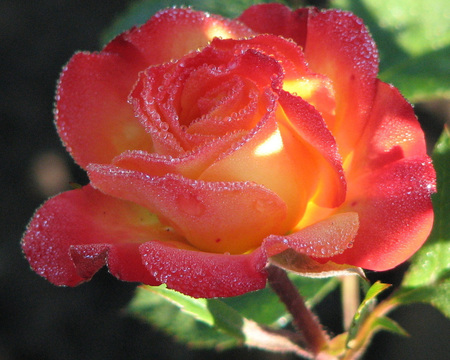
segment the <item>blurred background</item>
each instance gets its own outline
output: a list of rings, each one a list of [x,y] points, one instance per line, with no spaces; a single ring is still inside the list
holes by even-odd
[[[85,1],[61,0],[0,0],[0,227],[0,360],[107,359],[292,359],[292,356],[267,354],[255,350],[241,349],[219,353],[191,350],[126,313],[125,308],[132,296],[136,284],[118,282],[103,269],[93,280],[76,288],[60,288],[53,286],[30,270],[20,248],[21,236],[34,211],[47,197],[68,189],[70,181],[86,184],[87,178],[66,153],[56,133],[52,119],[55,85],[62,67],[76,50],[99,50],[99,34],[129,5],[130,1],[108,0]],[[415,305],[398,309],[391,315],[411,334],[410,339],[384,333],[378,334],[365,359],[448,359],[450,324],[437,310],[425,305]],[[437,138],[445,121],[449,119],[449,102],[435,101],[416,105],[418,116],[431,142]],[[326,326],[335,333],[340,332],[340,317],[333,312],[339,299],[338,294],[331,294],[317,310]],[[398,269],[373,276],[387,282],[398,283],[407,265],[403,265]]]

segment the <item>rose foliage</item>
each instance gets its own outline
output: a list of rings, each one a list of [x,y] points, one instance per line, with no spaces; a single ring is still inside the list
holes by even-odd
[[[378,61],[376,46],[361,20],[350,13],[336,10],[322,11],[311,8],[293,11],[279,3],[252,6],[235,20],[188,9],[169,9],[159,12],[140,28],[133,28],[115,38],[99,53],[78,52],[63,70],[57,89],[56,123],[60,137],[77,163],[89,173],[90,185],[60,194],[47,201],[35,214],[22,241],[23,250],[33,269],[54,284],[73,286],[90,279],[105,263],[116,278],[153,285],[161,284],[195,297],[229,297],[265,287],[267,262],[307,275],[324,276],[360,267],[373,270],[389,270],[407,259],[422,245],[431,230],[433,215],[430,194],[434,191],[435,174],[425,148],[424,135],[410,105],[394,87],[377,79]]]

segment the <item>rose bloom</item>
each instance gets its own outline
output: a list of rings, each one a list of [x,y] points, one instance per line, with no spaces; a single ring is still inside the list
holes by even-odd
[[[145,24],[119,35],[99,53],[78,52],[62,71],[57,90],[56,123],[59,135],[75,160],[89,175],[90,185],[52,197],[35,213],[21,244],[32,269],[55,284],[73,286],[90,279],[105,263],[113,275],[122,280],[155,285],[165,283],[170,288],[195,297],[228,297],[263,288],[267,282],[265,268],[269,262],[304,275],[325,276],[361,268],[381,271],[392,268],[409,258],[425,241],[432,226],[433,214],[430,194],[435,191],[435,173],[426,152],[424,135],[411,107],[396,88],[377,79],[378,61],[376,46],[361,20],[349,12],[308,8],[294,11],[280,4],[264,4],[251,7],[235,20],[189,9],[166,9],[156,14]]]

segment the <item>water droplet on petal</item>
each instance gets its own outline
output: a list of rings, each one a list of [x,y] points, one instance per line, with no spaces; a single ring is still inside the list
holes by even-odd
[[[201,216],[205,211],[205,206],[195,195],[191,194],[182,194],[176,199],[179,210],[188,215],[195,216]]]
[[[267,211],[268,207],[269,209],[271,205],[273,205],[272,201],[265,199],[258,199],[254,201],[254,208],[259,212],[263,212]]]

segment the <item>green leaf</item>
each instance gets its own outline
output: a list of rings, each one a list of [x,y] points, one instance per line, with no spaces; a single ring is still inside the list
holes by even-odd
[[[401,327],[398,323],[393,320],[389,318],[384,316],[381,316],[376,318],[376,319],[372,324],[372,331],[376,331],[383,330],[388,331],[395,334],[403,336],[409,336],[408,332]]]
[[[433,286],[424,286],[413,289],[404,288],[400,289],[390,301],[395,304],[399,304],[403,305],[420,302],[430,304],[439,310],[446,316],[450,318],[450,278],[446,278]]]
[[[352,348],[356,346],[353,341],[357,336],[362,325],[370,313],[373,308],[374,302],[377,295],[392,285],[382,283],[378,281],[372,285],[367,292],[365,297],[354,316],[353,320],[348,333],[349,333],[347,340],[347,347]],[[372,328],[372,331],[366,332],[366,337],[369,337],[371,332],[377,328]]]
[[[345,353],[344,359],[356,359],[360,357],[369,344],[374,335],[378,332],[382,330],[388,331],[395,334],[403,336],[408,336],[408,333],[397,323],[393,320],[385,316],[374,316],[372,315],[360,328],[358,332],[355,336],[348,339],[346,346],[347,349]]]
[[[151,309],[154,305],[154,294],[161,296],[181,308],[183,313],[190,314],[196,319],[210,326],[215,326],[218,322],[222,327],[226,327],[220,319],[215,310],[221,306],[216,304],[222,304],[232,310],[223,318],[227,321],[237,314],[240,314],[246,318],[250,319],[262,324],[272,325],[283,325],[290,318],[284,306],[279,300],[276,294],[268,286],[264,289],[239,296],[218,300],[194,299],[161,286],[159,287],[145,287],[139,288],[130,308],[133,313],[140,313],[149,314],[149,309],[145,308],[147,300]],[[290,278],[299,289],[308,306],[312,307],[318,303],[339,285],[339,281],[337,278],[315,279],[302,277],[294,274],[290,274]],[[234,321],[240,323],[239,318]]]
[[[450,57],[450,46],[446,47],[423,55],[406,59],[390,67],[380,74],[381,79],[386,82],[395,84],[401,91],[403,95],[413,102],[427,100],[438,97],[450,98],[450,88],[449,84],[450,74],[450,67],[449,63]]]
[[[295,342],[299,340],[298,334],[286,332],[285,330],[269,329],[243,317],[235,310],[219,299],[195,299],[172,290],[167,289],[165,285],[155,287],[145,286],[139,287],[135,296],[128,308],[130,312],[144,319],[168,334],[194,348],[213,348],[219,350],[242,345],[258,348],[270,351],[278,351],[282,349],[287,352],[291,352],[308,358],[312,355]],[[257,307],[258,303],[252,305]]]
[[[240,15],[246,9],[252,5],[260,3],[269,3],[274,1],[268,0],[235,0],[228,2],[225,7],[223,2],[219,0],[141,0],[132,4],[127,11],[123,14],[107,29],[103,33],[101,37],[101,43],[105,44],[117,35],[130,28],[144,23],[159,10],[170,7],[175,7],[190,6],[195,9],[221,15],[228,18],[234,18]],[[284,1],[278,1],[282,3]]]
[[[146,320],[181,341],[198,348],[227,348],[248,342],[252,342],[253,333],[245,332],[254,327],[245,326],[249,324],[247,318],[266,325],[272,324],[280,327],[290,320],[285,308],[273,291],[269,288],[235,297],[219,299],[196,299],[166,288],[165,284],[157,287],[145,286],[139,287],[134,298],[129,306],[130,312]],[[339,283],[338,278],[324,279],[317,279],[305,278],[291,273],[290,278],[300,290],[308,305],[312,306],[322,300],[326,295],[337,287]]]
[[[446,46],[450,44],[450,24],[446,15],[449,3],[445,0],[435,0],[431,1],[427,0],[392,0],[388,1],[368,0],[353,1],[351,0],[333,0],[333,7],[337,7],[349,10],[364,18],[369,17],[371,18],[365,21],[374,34],[380,32],[387,36],[392,33],[394,40],[398,47],[408,54],[417,56]],[[376,29],[371,29],[374,22],[378,24]]]
[[[380,56],[380,78],[397,86],[410,101],[421,101],[437,97],[443,97],[450,98],[450,84],[449,80],[450,66],[449,62],[450,24],[444,13],[448,7],[447,0],[435,0],[431,2],[427,0],[392,0],[388,1],[366,0],[357,1],[345,0],[335,0],[332,4],[336,7],[351,11],[362,18],[372,34],[379,50]]]
[[[158,287],[144,286],[138,288],[136,294],[128,308],[130,312],[148,321],[167,333],[194,348],[218,348],[223,349],[235,346],[242,343],[243,335],[241,331],[242,317],[232,309],[218,300],[195,299],[174,291],[167,289],[164,284]]]

